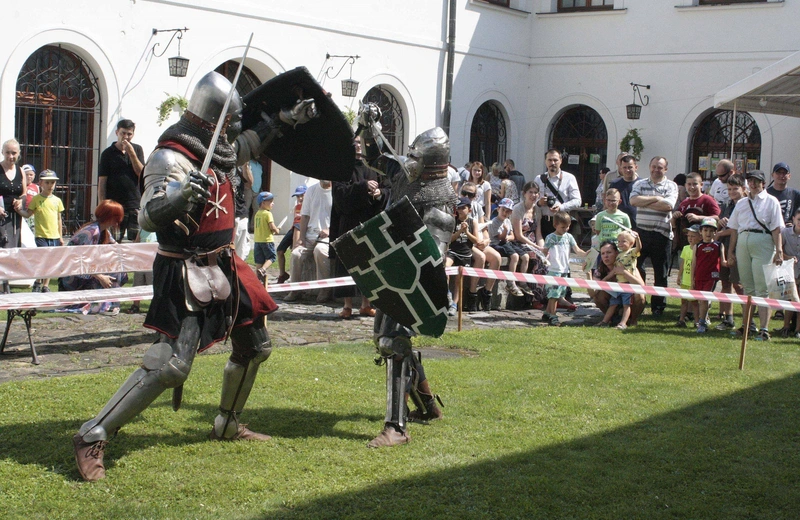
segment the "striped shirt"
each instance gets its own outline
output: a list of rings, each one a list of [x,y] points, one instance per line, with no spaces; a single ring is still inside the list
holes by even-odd
[[[642,179],[638,181],[633,185],[630,196],[632,198],[638,196],[657,196],[662,198],[668,203],[670,208],[674,207],[677,201],[678,190],[677,185],[674,181],[670,180],[665,177],[660,182],[655,183],[650,179]],[[654,231],[672,239],[672,230],[670,222],[672,210],[662,211],[657,210],[647,207],[637,207],[636,224],[639,229],[647,231]]]

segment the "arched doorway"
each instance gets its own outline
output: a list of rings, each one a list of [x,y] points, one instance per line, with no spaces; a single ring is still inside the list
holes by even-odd
[[[583,104],[569,109],[562,113],[553,125],[549,147],[562,151],[562,169],[574,174],[577,179],[583,201],[590,204],[594,201],[597,184],[599,180],[599,169],[607,163],[607,132],[605,124],[600,115],[593,109]]]
[[[404,116],[402,107],[395,96],[388,90],[382,86],[378,85],[370,89],[362,99],[363,103],[376,103],[382,112],[382,116],[380,120],[382,127],[382,132],[390,144],[398,154],[403,154],[405,149],[404,136]]]
[[[473,117],[470,133],[470,150],[468,160],[481,162],[488,168],[495,162],[502,162],[506,159],[507,143],[506,120],[500,108],[494,101],[487,101],[480,106]]]
[[[746,112],[737,112],[735,124],[733,124],[733,111],[727,110],[716,110],[707,115],[696,127],[692,141],[692,147],[690,171],[700,172],[706,180],[713,180],[716,164],[720,159],[729,158],[735,162],[737,172],[743,173],[750,170],[758,169],[759,165],[761,149],[761,136],[759,128],[752,116]],[[733,140],[734,155],[731,159],[731,144]]]
[[[15,133],[20,142],[22,163],[32,163],[37,170],[52,169],[60,176],[55,192],[62,200],[65,206],[64,225],[69,235],[91,219],[91,190],[94,183],[92,175],[94,153],[99,150],[99,136],[95,126],[99,118],[101,106],[97,78],[86,62],[77,55],[59,46],[49,45],[40,48],[30,56],[21,69],[16,86]]]

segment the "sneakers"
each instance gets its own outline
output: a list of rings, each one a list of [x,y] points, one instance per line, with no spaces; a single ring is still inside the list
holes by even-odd
[[[547,319],[546,320],[549,326],[560,327],[561,325],[557,315],[550,315],[546,314],[542,317],[544,321],[546,315]]]
[[[700,334],[704,334],[708,331],[708,327],[707,322],[703,321],[701,321],[698,325],[696,332]]]
[[[621,324],[620,322],[615,328],[622,331],[626,330],[628,328],[627,325]]]
[[[42,285],[40,282],[36,281],[33,285],[32,290],[32,292],[37,293],[42,292]]]
[[[678,320],[675,325],[676,327],[681,328],[687,328],[687,324],[686,324],[685,320]]]
[[[734,322],[732,321],[723,320],[722,322],[715,326],[715,330],[722,331],[731,330],[735,328]]]
[[[408,443],[410,440],[410,436],[405,432],[399,431],[391,425],[387,423],[383,431],[375,438],[367,444],[367,448],[373,448],[390,447]]]
[[[239,424],[237,432],[232,437],[228,438],[219,437],[213,427],[209,435],[209,439],[213,441],[236,441],[240,440],[255,441],[266,441],[271,439],[271,436],[255,432],[247,428],[245,424]]]
[[[758,330],[755,325],[751,323],[749,327],[748,336],[752,337],[758,334]],[[730,333],[733,335],[739,337],[743,336],[744,332],[744,327],[741,327]]]
[[[757,341],[768,341],[772,338],[771,337],[767,329],[761,329],[753,339]]]
[[[279,284],[285,283],[288,279],[289,281],[290,275],[287,273],[283,273],[278,276],[276,283]]]
[[[513,282],[508,282],[506,286],[507,288],[508,293],[514,296],[518,297],[522,297],[525,295],[524,294],[518,286]]]
[[[85,481],[92,482],[105,478],[105,470],[103,462],[104,450],[108,441],[97,441],[92,443],[88,443],[84,441],[80,434],[76,434],[73,438],[74,455],[77,467],[81,476]]]
[[[457,314],[457,304],[455,303],[451,303],[448,309],[448,315],[451,316],[456,316]]]
[[[528,283],[521,283],[523,284],[517,286],[519,290],[521,290],[524,295],[531,296],[534,294]]]
[[[478,298],[478,294],[476,293],[467,292],[462,295],[462,297],[465,297],[464,301],[462,305],[462,309],[467,312],[477,312]]]
[[[256,272],[258,279],[262,284],[266,282],[267,277],[267,273],[265,269],[263,268],[257,268]]]

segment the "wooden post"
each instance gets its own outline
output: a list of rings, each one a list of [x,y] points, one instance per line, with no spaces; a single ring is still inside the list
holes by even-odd
[[[739,369],[743,371],[749,329],[749,325],[752,318],[753,311],[752,300],[752,296],[748,296],[747,304],[745,306],[743,320],[743,328],[742,341],[739,365]]]
[[[461,332],[462,328],[462,316],[464,296],[463,287],[463,266],[458,266],[458,272],[456,282],[459,292],[458,310],[457,317],[457,331]]]

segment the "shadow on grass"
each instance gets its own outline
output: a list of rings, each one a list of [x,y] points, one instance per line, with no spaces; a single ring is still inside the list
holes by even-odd
[[[296,505],[290,509],[265,511],[251,518],[291,519],[308,518],[555,518],[797,518],[800,513],[800,376],[795,376],[637,422],[622,428],[507,457],[393,481]],[[415,457],[437,446],[418,446],[410,445],[392,449],[407,450],[407,457]],[[445,422],[429,427],[441,429],[441,436],[451,435]],[[462,446],[469,453],[470,445]]]
[[[36,464],[52,468],[58,473],[71,474],[75,479],[79,479],[72,457],[72,438],[83,422],[38,420],[32,423],[0,426],[0,444],[3,448],[2,457],[24,464]],[[251,429],[279,438],[310,438],[331,437],[354,440],[366,443],[372,436],[348,433],[337,428],[339,422],[367,420],[379,424],[383,416],[356,413],[347,415],[285,408],[253,408],[245,408],[242,418]],[[169,431],[162,435],[138,435],[129,433],[130,425],[146,419],[139,415],[119,432],[118,437],[112,438],[107,449],[106,468],[113,468],[116,460],[132,452],[143,450],[156,445],[181,446],[203,442],[207,442],[213,421],[218,412],[218,407],[204,404],[189,404],[183,403],[180,412],[187,415],[184,420],[193,426],[184,432]],[[148,409],[170,408],[171,404],[161,398]],[[38,450],[31,450],[30,446],[38,446]]]

